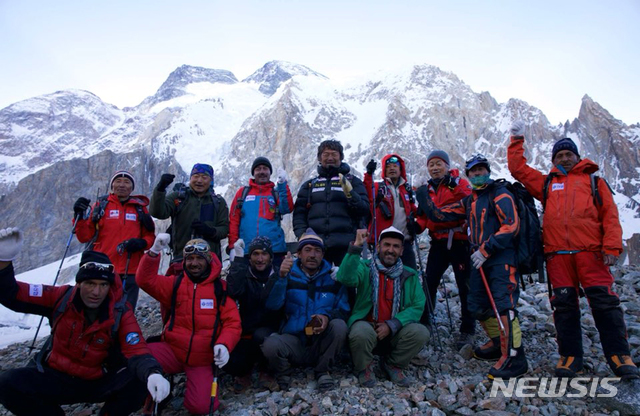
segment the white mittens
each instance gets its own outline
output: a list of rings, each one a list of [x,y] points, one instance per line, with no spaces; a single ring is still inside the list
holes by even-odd
[[[524,121],[520,120],[515,120],[517,121],[514,121],[510,129],[511,136],[522,136],[523,138],[525,131],[525,125]]]
[[[285,170],[280,168],[281,169],[278,169],[277,177],[277,181],[278,183],[282,183],[287,182],[287,174]]]
[[[21,250],[23,242],[23,236],[21,231],[15,227],[11,227],[13,228],[0,229],[0,261],[11,261],[15,259]]]
[[[216,344],[213,349],[214,353],[214,359],[215,365],[219,367],[224,367],[222,366],[226,365],[229,360],[229,352],[226,346],[225,346],[221,344]]]
[[[147,388],[152,397],[155,402],[160,402],[168,396],[170,392],[170,384],[161,374],[155,373],[148,377],[147,382]]]
[[[481,250],[476,250],[470,257],[471,261],[473,265],[476,269],[480,269],[487,258],[479,251]]]
[[[170,240],[170,235],[166,233],[159,233],[156,237],[152,247],[148,250],[152,253],[156,254],[156,255],[165,250],[168,249]]]

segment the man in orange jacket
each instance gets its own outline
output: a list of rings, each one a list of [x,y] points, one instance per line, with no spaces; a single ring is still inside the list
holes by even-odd
[[[618,296],[612,291],[613,277],[609,270],[622,252],[622,231],[616,206],[606,181],[593,175],[600,168],[589,159],[582,159],[574,142],[569,138],[560,139],[553,147],[552,154],[553,169],[546,175],[529,166],[524,155],[524,122],[516,121],[511,128],[511,140],[508,150],[508,167],[514,178],[523,183],[532,196],[544,203],[543,236],[548,276],[553,288],[553,295],[550,300],[553,307],[560,358],[555,370],[558,377],[573,377],[583,370],[583,353],[579,301],[579,291],[582,286],[589,302],[607,361],[616,376],[627,378],[638,378],[638,369],[631,360],[629,345],[626,338],[626,328]]]

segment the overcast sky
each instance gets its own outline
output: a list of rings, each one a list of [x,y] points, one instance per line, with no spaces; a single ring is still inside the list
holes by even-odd
[[[136,105],[155,91],[175,68],[183,64],[230,70],[241,80],[271,60],[284,60],[305,65],[335,80],[415,64],[431,64],[456,74],[476,92],[489,91],[499,102],[518,97],[541,109],[553,124],[577,117],[582,97],[587,94],[628,125],[640,121],[640,0],[525,1],[374,1],[325,0],[321,1],[190,1],[119,1],[62,1],[0,0],[0,108],[26,98],[69,88],[84,89],[119,107]]]

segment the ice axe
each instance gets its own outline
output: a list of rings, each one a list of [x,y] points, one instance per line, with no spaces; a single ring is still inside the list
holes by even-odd
[[[214,412],[214,406],[215,400],[217,396],[218,383],[217,378],[217,364],[216,366],[215,363],[212,365],[213,373],[213,378],[211,388],[211,394],[209,412],[209,416],[213,416]]]
[[[486,276],[482,267],[480,267],[479,270],[489,299],[494,313],[498,322],[501,334],[505,339],[507,336],[506,330],[500,316],[489,286],[487,281]]]

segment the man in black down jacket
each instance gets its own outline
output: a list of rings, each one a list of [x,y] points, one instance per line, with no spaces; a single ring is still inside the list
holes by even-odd
[[[229,361],[223,368],[225,372],[235,376],[234,389],[239,393],[251,385],[251,373],[255,364],[259,363],[259,388],[274,390],[278,387],[275,379],[266,372],[266,362],[260,347],[267,336],[278,331],[284,315],[282,310],[276,311],[267,310],[265,304],[274,283],[278,276],[278,271],[273,265],[273,250],[271,240],[265,236],[257,236],[249,243],[247,259],[244,254],[244,240],[238,239],[235,243],[233,248],[236,252],[227,277],[227,294],[238,302],[242,326],[242,337],[231,353]]]
[[[338,140],[326,140],[319,144],[317,155],[319,163],[317,168],[318,176],[303,183],[298,193],[293,214],[293,226],[295,235],[298,239],[309,227],[323,239],[326,249],[324,259],[338,267],[346,253],[350,242],[355,240],[356,230],[367,226],[370,218],[369,202],[366,190],[362,181],[350,174],[350,167],[342,161],[344,157],[343,148]]]

